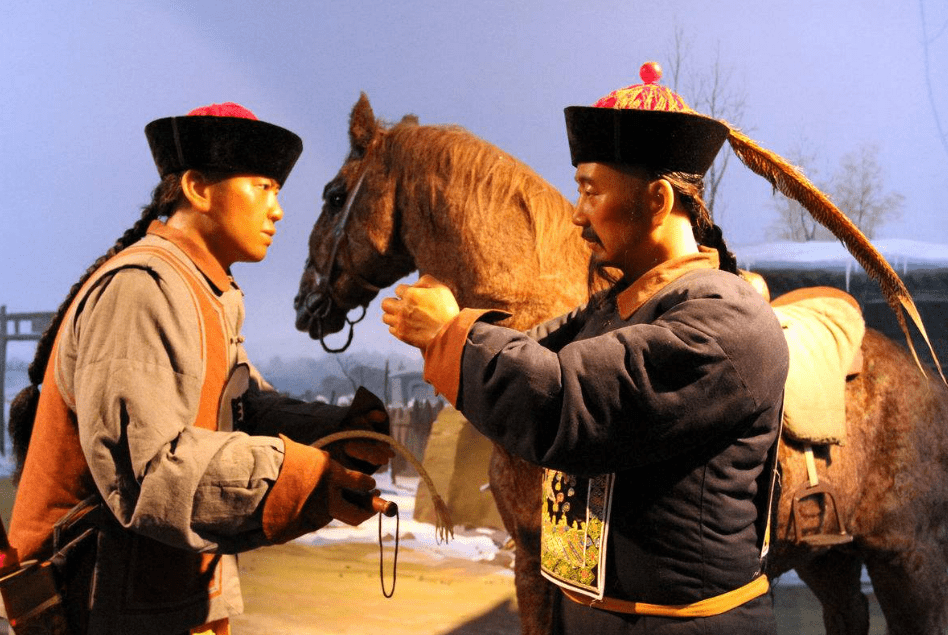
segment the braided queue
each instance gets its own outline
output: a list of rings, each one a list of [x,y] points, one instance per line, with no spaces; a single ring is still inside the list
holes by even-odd
[[[87,280],[106,262],[120,252],[143,237],[152,221],[162,217],[170,216],[176,208],[180,199],[180,175],[169,175],[162,180],[154,190],[151,203],[144,208],[138,221],[121,236],[107,252],[96,260],[72,287],[49,325],[40,338],[33,359],[28,368],[29,385],[18,393],[11,403],[8,428],[16,460],[16,468],[13,475],[14,484],[19,481],[32,432],[42,383],[57,335],[70,306]]]

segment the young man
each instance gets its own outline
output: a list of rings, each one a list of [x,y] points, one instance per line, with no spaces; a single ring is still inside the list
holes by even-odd
[[[775,446],[788,364],[787,346],[773,311],[756,291],[736,274],[735,264],[701,200],[702,178],[728,134],[726,125],[690,111],[677,95],[658,85],[652,69],[643,67],[643,84],[616,91],[593,106],[566,109],[567,126],[579,197],[572,219],[589,243],[595,266],[618,269],[622,279],[571,314],[524,334],[492,324],[496,313],[459,308],[449,290],[428,276],[383,301],[384,320],[396,337],[424,351],[426,378],[467,416],[476,428],[511,452],[544,467],[541,556],[543,574],[562,589],[554,604],[556,633],[774,633],[776,628],[762,560],[771,478],[768,459]]]
[[[11,411],[11,423],[26,453],[11,522],[10,541],[22,560],[48,558],[67,541],[53,528],[72,512],[94,508],[77,527],[96,527],[92,540],[74,543],[86,559],[70,557],[61,571],[70,633],[229,633],[229,616],[243,611],[234,553],[293,539],[337,519],[355,525],[374,514],[348,501],[343,490],[371,491],[376,483],[368,474],[392,457],[389,448],[353,441],[329,454],[307,444],[345,427],[387,431],[387,417],[380,400],[364,393],[350,409],[283,398],[251,366],[242,344],[243,294],[229,273],[232,263],[263,260],[283,213],[277,195],[303,148],[294,133],[258,119],[242,106],[228,103],[195,109],[186,116],[158,119],[144,129],[162,180],[138,222],[77,283],[39,347],[31,371],[42,376],[43,389],[33,416],[28,397],[36,398],[36,386]]]

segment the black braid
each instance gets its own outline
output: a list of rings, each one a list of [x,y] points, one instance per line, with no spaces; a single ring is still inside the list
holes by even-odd
[[[703,239],[702,244],[716,249],[719,253],[720,265],[720,269],[733,273],[738,274],[737,260],[733,253],[729,251],[724,239],[721,228],[717,225],[712,223],[711,227]]]
[[[96,260],[72,287],[53,319],[39,340],[34,357],[28,369],[28,376],[31,384],[18,393],[11,403],[8,428],[16,459],[14,482],[19,480],[33,428],[40,390],[55,340],[68,309],[85,282],[108,260],[144,236],[150,223],[156,219],[170,216],[180,205],[182,195],[180,174],[165,176],[153,191],[151,203],[144,208],[138,221],[121,236],[107,252]]]

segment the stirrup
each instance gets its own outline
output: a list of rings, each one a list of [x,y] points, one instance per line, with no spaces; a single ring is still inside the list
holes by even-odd
[[[830,485],[818,482],[813,455],[812,446],[807,446],[804,451],[809,478],[809,482],[800,486],[792,497],[791,512],[796,535],[795,542],[815,547],[830,547],[849,543],[853,541],[853,536],[846,532],[840,511],[836,502],[835,493]],[[816,532],[804,535],[798,505],[801,500],[819,496],[823,496],[822,505],[824,512],[824,517],[820,522],[820,527]],[[830,502],[836,517],[837,532],[827,532],[823,530],[825,519],[825,512]]]

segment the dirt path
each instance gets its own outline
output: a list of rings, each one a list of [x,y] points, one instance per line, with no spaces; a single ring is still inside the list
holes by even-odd
[[[291,544],[262,549],[239,556],[246,614],[233,620],[233,634],[302,635],[384,633],[388,635],[513,635],[519,633],[512,572],[502,567],[405,549],[400,549],[394,597],[383,598],[380,582],[378,546],[365,544],[346,544],[318,547]],[[385,561],[385,589],[391,589],[393,551],[386,546]]]
[[[512,571],[507,567],[452,557],[443,557],[434,549],[400,549],[394,597],[387,599],[382,595],[379,574],[379,553],[377,544],[345,543],[316,547],[292,543],[244,553],[239,558],[246,613],[233,619],[233,635],[520,635]],[[775,604],[779,635],[821,635],[825,633],[819,605],[808,588],[776,583]],[[0,518],[8,524],[14,490],[8,479],[0,479]],[[874,596],[870,595],[871,635],[885,634],[885,624]],[[386,590],[391,588],[393,551],[387,545],[384,558]],[[0,635],[7,633],[5,621],[0,619]]]
[[[383,597],[379,579],[379,555],[377,545],[347,544],[317,547],[293,544],[266,548],[239,556],[246,613],[233,621],[233,635],[358,635],[383,633],[387,635],[520,635],[512,572],[505,567],[453,558],[443,558],[434,553],[401,549],[399,556],[395,594],[390,600]],[[808,588],[777,583],[774,593],[779,635],[823,635],[821,609]],[[870,597],[871,635],[883,635],[886,627],[874,597]],[[386,546],[385,562],[386,588],[391,588],[392,551]]]

